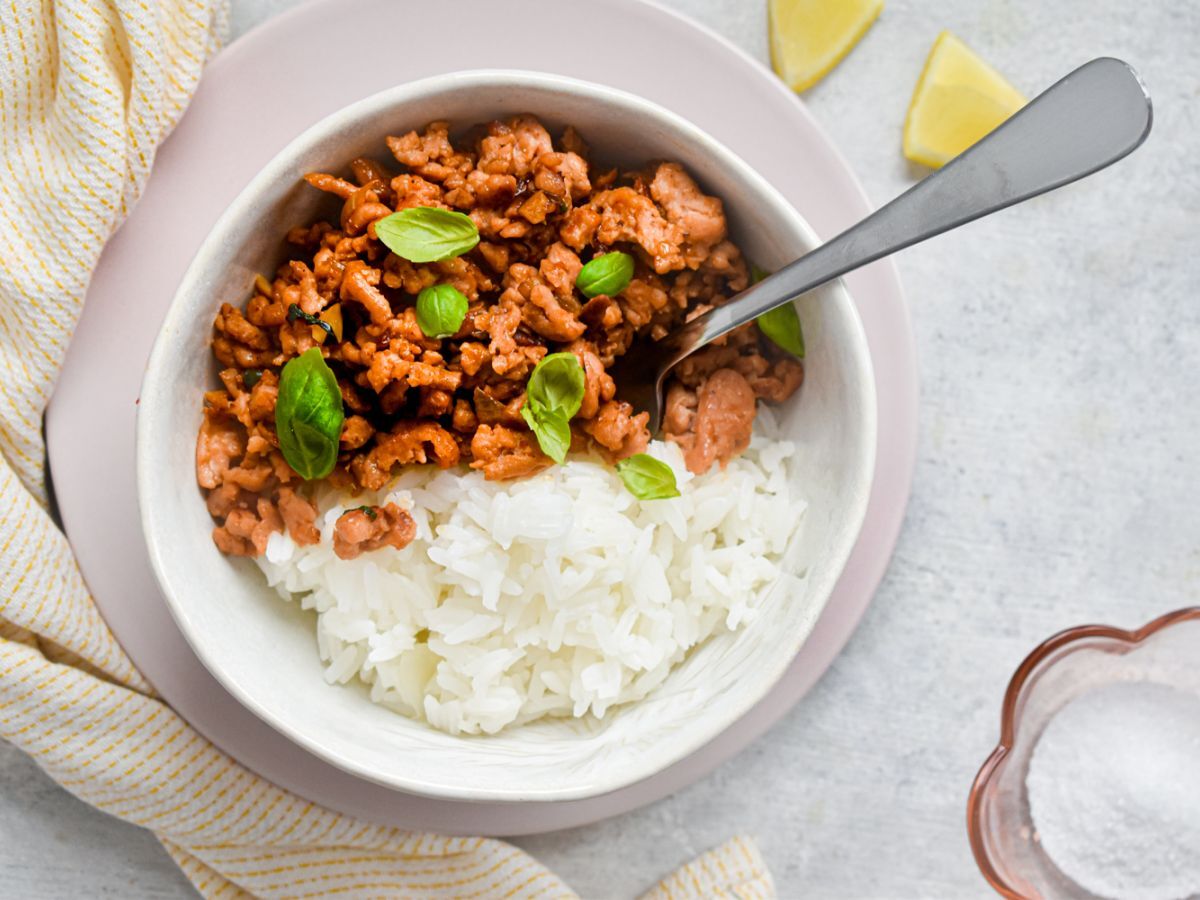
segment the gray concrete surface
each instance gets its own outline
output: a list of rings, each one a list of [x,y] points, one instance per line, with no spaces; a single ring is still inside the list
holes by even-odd
[[[910,251],[898,260],[914,310],[922,376],[921,440],[914,495],[894,563],[859,632],[819,686],[767,737],[699,784],[649,808],[607,823],[520,841],[588,897],[630,897],[678,864],[737,830],[757,834],[785,898],[986,897],[964,837],[964,799],[974,772],[996,738],[999,701],[1010,672],[1036,642],[1062,627],[1097,620],[1133,626],[1165,610],[1200,602],[1200,482],[1195,461],[1200,437],[1200,247],[1200,112],[1200,5],[1158,2],[1133,5],[1115,0],[943,0],[937,4],[890,0],[882,18],[841,67],[805,97],[879,203],[921,175],[900,154],[900,133],[909,96],[927,49],[941,29],[952,28],[1029,94],[1093,55],[1116,54],[1140,67],[1155,99],[1156,131],[1138,154],[1098,177]],[[16,751],[0,745],[0,897],[187,896],[189,889],[151,835],[99,814],[65,794]],[[675,4],[765,59],[765,10],[759,0],[673,0]],[[241,31],[290,4],[278,0],[235,0],[235,26]]]

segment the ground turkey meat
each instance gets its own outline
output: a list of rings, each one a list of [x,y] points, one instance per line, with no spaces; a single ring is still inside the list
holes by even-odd
[[[410,514],[392,503],[379,507],[365,506],[342,513],[335,523],[333,545],[335,554],[341,559],[353,559],[365,552],[387,546],[402,549],[412,541],[416,533],[416,525]]]
[[[329,196],[323,217],[286,231],[287,253],[272,277],[255,276],[249,298],[225,298],[214,319],[211,349],[220,369],[220,388],[207,393],[196,453],[197,479],[215,523],[214,540],[226,554],[260,555],[271,533],[285,532],[300,545],[321,540],[311,489],[284,460],[274,424],[280,372],[289,360],[316,346],[339,382],[345,416],[331,483],[350,494],[380,490],[404,465],[470,466],[492,481],[527,477],[552,465],[521,416],[527,380],[539,361],[552,352],[571,352],[586,376],[582,406],[571,422],[573,452],[591,449],[613,462],[643,451],[650,440],[646,414],[623,401],[606,369],[637,341],[660,339],[689,318],[722,304],[749,284],[748,264],[729,237],[722,200],[706,194],[678,162],[658,162],[629,172],[592,165],[584,139],[570,127],[556,138],[533,116],[523,115],[460,130],[445,121],[385,139],[393,161],[353,159],[342,173],[309,173],[306,183]],[[682,447],[689,470],[700,473],[746,449],[758,402],[783,402],[803,382],[803,365],[776,348],[751,323],[684,361],[669,380],[664,435]],[[480,233],[480,243],[466,254],[418,264],[394,255],[376,236],[375,223],[394,212],[415,207],[451,209],[468,215]],[[334,524],[334,551],[347,559],[382,546],[403,547],[415,534],[411,515],[391,504],[348,511]],[[458,333],[439,339],[424,335],[415,312],[417,294],[436,284],[450,284],[466,298],[469,307]],[[633,279],[613,295],[583,296],[575,283],[584,264],[614,250],[632,255]]]
[[[750,442],[756,406],[755,395],[746,379],[733,368],[721,368],[704,380],[696,393],[678,383],[670,388],[664,428],[668,438],[680,444],[689,471],[700,473],[707,471],[715,461],[724,462],[745,450]]]

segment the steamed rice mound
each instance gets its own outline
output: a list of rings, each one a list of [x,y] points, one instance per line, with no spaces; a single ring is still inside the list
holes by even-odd
[[[769,588],[781,574],[780,561],[803,513],[803,502],[788,490],[787,464],[794,445],[768,436],[774,426],[764,414],[747,451],[725,467],[697,476],[688,472],[679,446],[655,441],[648,451],[674,468],[682,496],[669,502],[640,502],[624,489],[613,469],[598,457],[579,457],[518,482],[489,482],[478,472],[411,467],[381,491],[352,498],[329,487],[316,496],[321,542],[301,547],[285,533],[274,533],[257,563],[280,594],[316,612],[316,640],[329,683],[365,682],[374,701],[451,733],[490,733],[548,716],[603,717],[613,706],[638,700],[661,683],[688,651],[715,634],[753,621]],[[391,503],[411,511],[418,533],[405,549],[386,547],[347,561],[330,549],[334,525],[345,510],[360,503]]]

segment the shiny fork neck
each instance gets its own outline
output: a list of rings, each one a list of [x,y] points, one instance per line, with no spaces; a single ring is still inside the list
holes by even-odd
[[[955,159],[849,229],[736,296],[731,301],[683,325],[660,342],[632,347],[611,370],[621,398],[650,413],[649,425],[652,435],[661,429],[664,378],[680,360],[723,335],[802,294],[866,264],[974,220],[1095,173],[1131,153],[1145,140],[1152,126],[1151,100],[1137,73],[1127,64],[1114,58],[1100,58],[1083,65],[1037,97],[1005,123]]]

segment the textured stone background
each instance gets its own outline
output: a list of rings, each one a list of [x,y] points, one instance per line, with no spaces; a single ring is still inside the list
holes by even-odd
[[[520,841],[589,897],[632,896],[679,863],[738,830],[758,835],[784,897],[987,897],[966,845],[963,807],[971,778],[996,737],[999,702],[1009,674],[1032,645],[1062,627],[1096,620],[1131,626],[1172,608],[1200,602],[1200,491],[1195,457],[1200,435],[1200,167],[1200,68],[1195,64],[1200,6],[1190,3],[1131,3],[1114,0],[944,0],[938,3],[889,0],[883,16],[848,59],[805,98],[850,161],[876,203],[894,196],[923,173],[901,157],[900,134],[909,95],[929,46],[941,29],[951,28],[1031,95],[1094,55],[1119,55],[1139,67],[1155,99],[1156,125],[1148,144],[1113,170],[905,253],[898,261],[913,309],[921,360],[921,440],[914,492],[904,533],[885,583],[850,645],[813,692],[769,735],[704,781],[659,804],[607,823]],[[0,744],[0,897],[187,897],[191,890],[150,835],[93,811],[64,793],[14,749]],[[690,13],[765,60],[765,11],[760,0],[674,0],[669,4]],[[282,0],[233,0],[238,32],[291,4]]]

